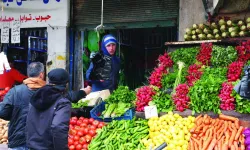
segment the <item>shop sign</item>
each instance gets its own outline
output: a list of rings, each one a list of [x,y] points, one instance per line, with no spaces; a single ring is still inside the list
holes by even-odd
[[[69,20],[69,1],[71,0],[49,0],[27,1],[23,1],[19,0],[15,1],[11,0],[5,0],[4,3],[1,3],[1,7],[3,7],[3,11],[1,12],[0,19],[0,23],[8,22],[11,23],[15,21],[20,21],[20,27],[23,28],[41,27],[56,26],[67,26],[67,24]],[[17,2],[21,2],[22,3],[17,3]]]

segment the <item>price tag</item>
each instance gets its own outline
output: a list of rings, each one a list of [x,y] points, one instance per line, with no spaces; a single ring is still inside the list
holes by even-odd
[[[10,23],[8,22],[4,22],[2,23],[1,36],[1,43],[9,43],[9,29]]]
[[[152,106],[148,106],[144,107],[145,117],[147,119],[151,118],[152,117],[158,117],[157,107],[154,105]]]
[[[11,43],[20,43],[20,27],[21,25],[19,20],[17,21],[13,21],[12,23],[11,38]]]

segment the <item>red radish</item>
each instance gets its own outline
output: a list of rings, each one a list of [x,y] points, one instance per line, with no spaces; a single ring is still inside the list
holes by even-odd
[[[239,79],[242,71],[242,67],[244,66],[244,63],[239,61],[234,61],[236,62],[232,62],[229,66],[228,68],[227,77],[229,82],[233,82]]]
[[[202,43],[201,46],[200,51],[196,58],[196,59],[204,65],[208,65],[210,64],[210,60],[212,56],[212,47],[213,47],[212,43]]]
[[[220,108],[223,110],[234,110],[235,108],[235,100],[233,96],[231,96],[232,90],[233,92],[233,87],[232,83],[228,82],[224,82],[222,85],[222,89],[220,91],[219,97],[221,101]]]
[[[136,95],[137,99],[136,104],[136,111],[142,112],[144,111],[144,107],[149,105],[148,104],[151,100],[152,102],[152,98],[156,93],[152,87],[150,86],[144,86],[139,89],[138,90]]]
[[[176,93],[173,94],[172,97],[176,106],[176,110],[181,111],[181,112],[185,110],[185,108],[188,108],[188,104],[190,100],[190,99],[187,95],[189,91],[189,88],[187,84],[179,84],[176,88]]]

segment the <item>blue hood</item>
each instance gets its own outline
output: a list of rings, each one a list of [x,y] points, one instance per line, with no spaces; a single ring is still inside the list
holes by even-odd
[[[106,45],[107,45],[111,43],[113,43],[117,44],[117,40],[116,39],[113,35],[109,34],[107,35],[105,35],[102,40],[101,49],[104,55],[106,55],[111,56],[108,51],[107,52]]]

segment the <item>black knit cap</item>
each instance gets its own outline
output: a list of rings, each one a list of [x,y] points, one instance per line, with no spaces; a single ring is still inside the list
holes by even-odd
[[[52,70],[48,73],[49,83],[59,85],[66,85],[68,83],[69,79],[69,75],[67,71],[61,68],[56,68],[58,69],[54,69]]]

